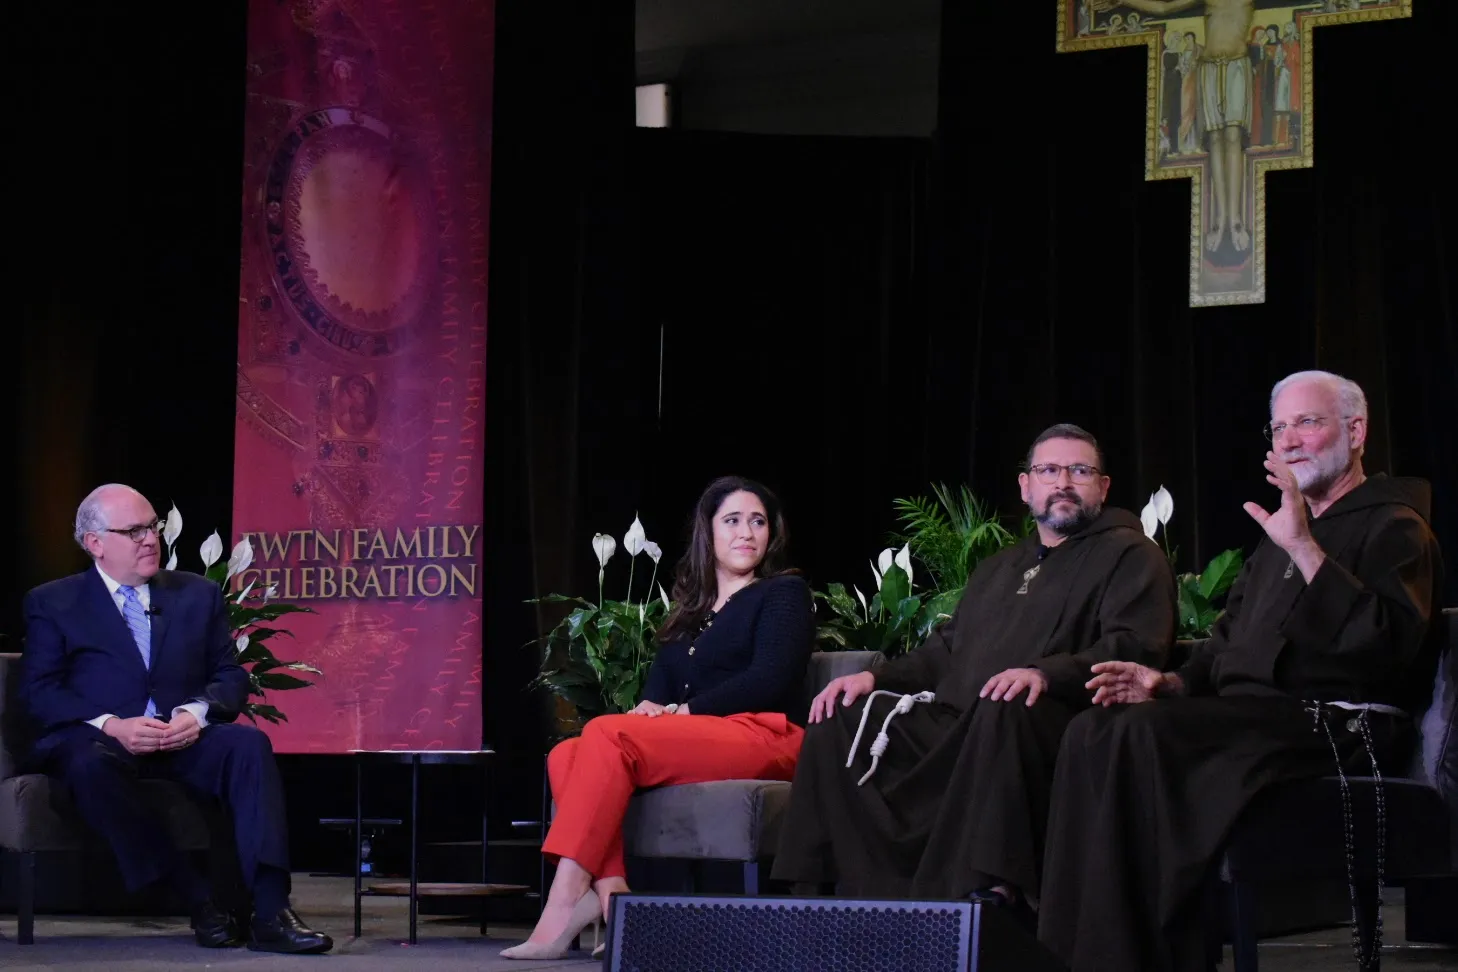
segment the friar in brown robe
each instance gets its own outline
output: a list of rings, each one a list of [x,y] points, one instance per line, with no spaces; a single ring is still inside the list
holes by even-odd
[[[1356,384],[1325,372],[1302,372],[1278,382],[1272,397],[1268,481],[1281,490],[1275,513],[1249,502],[1245,508],[1267,533],[1232,588],[1225,613],[1210,639],[1175,673],[1118,663],[1098,665],[1089,684],[1098,705],[1071,722],[1058,758],[1039,917],[1039,938],[1076,972],[1160,971],[1207,968],[1201,917],[1202,892],[1218,853],[1239,814],[1262,789],[1278,781],[1337,773],[1372,774],[1365,740],[1371,740],[1381,774],[1404,768],[1411,751],[1413,726],[1398,710],[1411,711],[1431,689],[1438,655],[1435,592],[1441,589],[1439,550],[1429,524],[1429,488],[1423,481],[1364,475],[1360,459],[1367,432],[1365,398]]]
[[[1088,433],[1072,425],[1055,425],[1037,438],[1020,479],[1023,497],[1037,520],[1038,532],[978,565],[954,614],[919,647],[871,672],[836,679],[815,699],[771,876],[800,885],[835,884],[841,894],[883,897],[982,897],[990,903],[1014,905],[1036,896],[1053,763],[1062,733],[1072,716],[1092,702],[1085,683],[1099,660],[1122,659],[1160,665],[1172,640],[1176,606],[1173,576],[1165,557],[1128,511],[1103,507],[1109,483],[1097,445]],[[884,754],[873,760],[872,745],[902,694],[935,693],[889,721]],[[848,759],[867,704],[871,709],[849,767]]]

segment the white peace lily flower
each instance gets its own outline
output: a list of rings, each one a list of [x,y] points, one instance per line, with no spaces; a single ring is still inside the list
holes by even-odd
[[[1172,496],[1162,484],[1159,489],[1151,496],[1151,502],[1161,524],[1167,524],[1172,517],[1174,506]]]
[[[874,561],[870,564],[872,571],[874,579],[875,578],[877,590],[880,591],[882,584],[882,574],[878,571]]]
[[[180,511],[173,505],[166,518],[163,534],[164,541],[169,548],[175,544],[182,530],[183,523]],[[168,569],[174,569],[170,565]]]
[[[891,548],[886,548],[880,554],[878,558],[878,565],[880,574],[884,575],[894,563],[895,553]]]
[[[223,542],[215,530],[202,544],[199,551],[205,570],[209,568],[221,558],[223,550]]]
[[[644,624],[646,619],[646,603],[639,605],[640,626]]]
[[[853,589],[862,606],[864,614],[868,619],[869,616],[869,610],[867,600],[861,591],[860,593],[858,586],[853,585]]]
[[[658,586],[662,603],[664,604],[665,610],[671,610],[671,604],[668,596],[662,585],[660,583]]]
[[[609,559],[613,556],[616,549],[616,541],[609,535],[599,533],[594,535],[592,545],[596,556],[599,562],[600,568],[604,568]]]
[[[1141,523],[1146,536],[1153,541],[1159,525],[1159,519],[1152,495],[1150,500],[1142,510],[1140,516]]]
[[[659,563],[662,555],[661,547],[657,543],[650,541],[645,541],[642,548],[643,552],[647,553],[655,565]]]
[[[278,592],[277,585],[271,585],[263,591],[263,603],[266,604],[270,601],[278,596]]]
[[[233,547],[228,563],[227,580],[231,577],[250,566],[253,560],[253,551],[250,540],[246,536]]]
[[[909,586],[913,578],[913,573],[908,542],[895,556],[894,561],[897,566],[901,567],[906,574]]]
[[[235,603],[242,604],[254,586],[257,580],[250,582],[242,591],[238,596]]]
[[[623,546],[625,550],[631,557],[635,557],[644,550],[646,539],[645,532],[639,518],[635,515],[635,519],[623,539]]]
[[[178,557],[177,552],[173,550],[166,565],[165,569],[169,571],[174,571],[177,569]]]
[[[237,651],[240,654],[246,650],[250,641],[249,635],[246,633],[242,633],[237,638],[235,642]]]

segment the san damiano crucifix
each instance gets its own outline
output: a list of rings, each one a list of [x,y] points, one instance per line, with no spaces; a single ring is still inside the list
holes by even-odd
[[[1149,49],[1148,71],[1146,179],[1192,179],[1192,218],[1189,245],[1190,303],[1194,306],[1262,303],[1265,298],[1265,230],[1264,177],[1267,171],[1310,167],[1313,163],[1312,36],[1318,26],[1411,17],[1413,0],[1059,0],[1057,49],[1062,52],[1144,45]]]

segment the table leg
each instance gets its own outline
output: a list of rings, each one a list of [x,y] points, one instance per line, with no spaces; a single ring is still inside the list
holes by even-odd
[[[489,883],[488,854],[488,834],[490,779],[490,771],[489,764],[483,764],[482,824],[481,829],[482,852],[481,863],[481,881],[484,886]],[[484,936],[488,934],[488,922],[487,918],[489,897],[484,896],[480,899],[481,913],[480,934]]]
[[[410,866],[409,927],[409,943],[413,945],[417,944],[418,883],[418,824],[419,804],[418,797],[420,757],[417,753],[411,761]]]
[[[357,756],[355,760],[356,806],[355,824],[356,854],[354,872],[354,936],[357,940],[361,935],[362,857],[363,836],[362,831],[362,759]]]
[[[547,759],[544,755],[542,785],[542,799],[539,832],[539,846],[545,846],[552,805]],[[546,858],[544,854],[538,854],[539,869],[538,900],[539,916],[544,909],[548,894]]]

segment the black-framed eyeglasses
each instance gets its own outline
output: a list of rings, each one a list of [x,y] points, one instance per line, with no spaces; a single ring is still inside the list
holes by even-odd
[[[1269,441],[1274,441],[1280,438],[1288,428],[1295,428],[1299,436],[1305,438],[1314,435],[1328,423],[1329,419],[1324,416],[1305,416],[1292,423],[1273,423],[1263,426],[1264,437]]]
[[[1064,469],[1068,471],[1071,481],[1076,484],[1084,485],[1094,482],[1103,472],[1096,466],[1079,463],[1064,465],[1053,463],[1044,463],[1030,466],[1028,471],[1042,484],[1049,485],[1056,483]]]
[[[107,528],[105,532],[120,534],[139,544],[143,541],[148,533],[155,533],[158,537],[162,536],[166,521],[160,519],[154,523],[124,528]]]

